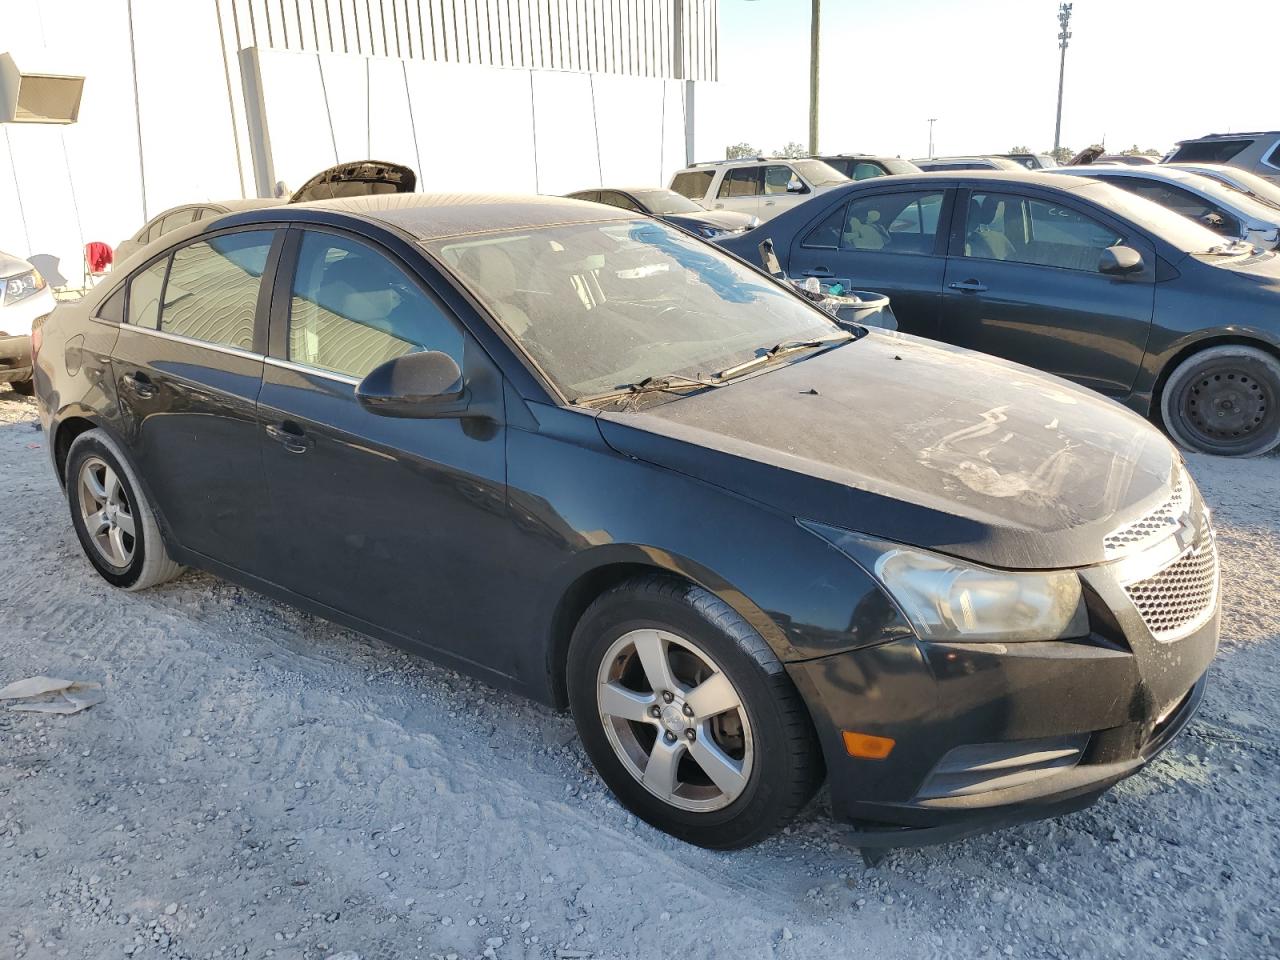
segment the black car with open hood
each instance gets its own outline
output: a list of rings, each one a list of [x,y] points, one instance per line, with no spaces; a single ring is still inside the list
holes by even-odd
[[[718,849],[753,843],[788,821],[827,779],[835,815],[855,823],[862,846],[920,843],[1082,807],[1163,749],[1194,714],[1219,637],[1218,564],[1210,515],[1174,447],[1145,420],[1092,392],[1019,365],[913,337],[839,325],[794,290],[678,228],[616,207],[559,198],[390,194],[249,210],[178,230],[80,302],[61,306],[44,327],[34,363],[38,399],[51,457],[88,562],[110,583],[134,591],[197,566],[572,712],[589,756],[616,796],[641,817],[683,839]]]

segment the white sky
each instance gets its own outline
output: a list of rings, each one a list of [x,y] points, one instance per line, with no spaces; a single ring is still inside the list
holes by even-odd
[[[1004,152],[1017,145],[1040,151],[1052,148],[1058,77],[1057,0],[822,0],[820,148],[824,151],[855,151],[914,157],[927,154],[928,117],[935,117],[935,154]],[[1280,0],[1238,0],[1234,3],[1199,0],[1074,0],[1061,143],[1076,150],[1105,138],[1108,148],[1153,147],[1164,152],[1177,140],[1213,132],[1280,128],[1280,102],[1274,81],[1275,42],[1280,33]],[[770,153],[792,140],[807,144],[810,0],[720,0],[720,82],[699,85],[696,107],[696,153],[699,160],[722,159],[726,145],[743,141]]]

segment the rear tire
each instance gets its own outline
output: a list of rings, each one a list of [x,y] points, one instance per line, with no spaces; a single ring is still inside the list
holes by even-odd
[[[103,578],[113,585],[131,591],[144,589],[172,579],[184,570],[169,557],[153,511],[129,462],[112,438],[100,429],[92,429],[76,437],[68,452],[65,469],[66,492],[74,527],[87,558]]]
[[[22,396],[29,397],[33,396],[34,392],[34,379],[27,379],[27,380],[10,383],[11,389],[16,393]]]
[[[822,780],[822,762],[808,710],[777,657],[761,637],[732,608],[708,591],[673,577],[655,574],[632,578],[602,594],[582,616],[570,644],[567,676],[570,705],[584,746],[604,781],[627,808],[655,827],[692,844],[715,849],[741,848],[767,837],[795,815],[810,799]],[[665,679],[650,679],[668,669]]]
[[[1222,456],[1252,457],[1266,453],[1280,445],[1280,360],[1260,349],[1241,345],[1224,345],[1203,350],[1183,361],[1173,372],[1166,383],[1161,397],[1161,414],[1166,431],[1181,446],[1194,451]]]

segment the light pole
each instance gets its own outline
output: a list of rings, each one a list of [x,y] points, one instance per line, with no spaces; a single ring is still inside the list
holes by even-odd
[[[934,125],[937,119],[938,118],[929,118],[928,121],[929,127],[928,150],[928,157],[933,159],[934,153],[934,142],[933,135]]]
[[[820,0],[812,0],[810,51],[810,104],[809,127],[809,152],[811,156],[817,156],[819,152],[819,126],[818,122],[819,104],[820,13]]]
[[[1054,142],[1054,151],[1056,155],[1060,148],[1060,138],[1066,53],[1071,35],[1069,27],[1073,3],[1060,3],[1058,18],[1060,25],[1060,31],[1058,36],[1060,49],[1060,70]]]

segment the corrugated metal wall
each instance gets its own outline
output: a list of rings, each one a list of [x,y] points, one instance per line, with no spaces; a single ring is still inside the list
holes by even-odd
[[[716,80],[718,71],[718,0],[215,0],[220,6],[226,41],[238,49],[253,46],[281,49],[541,69],[548,69],[694,80]]]

